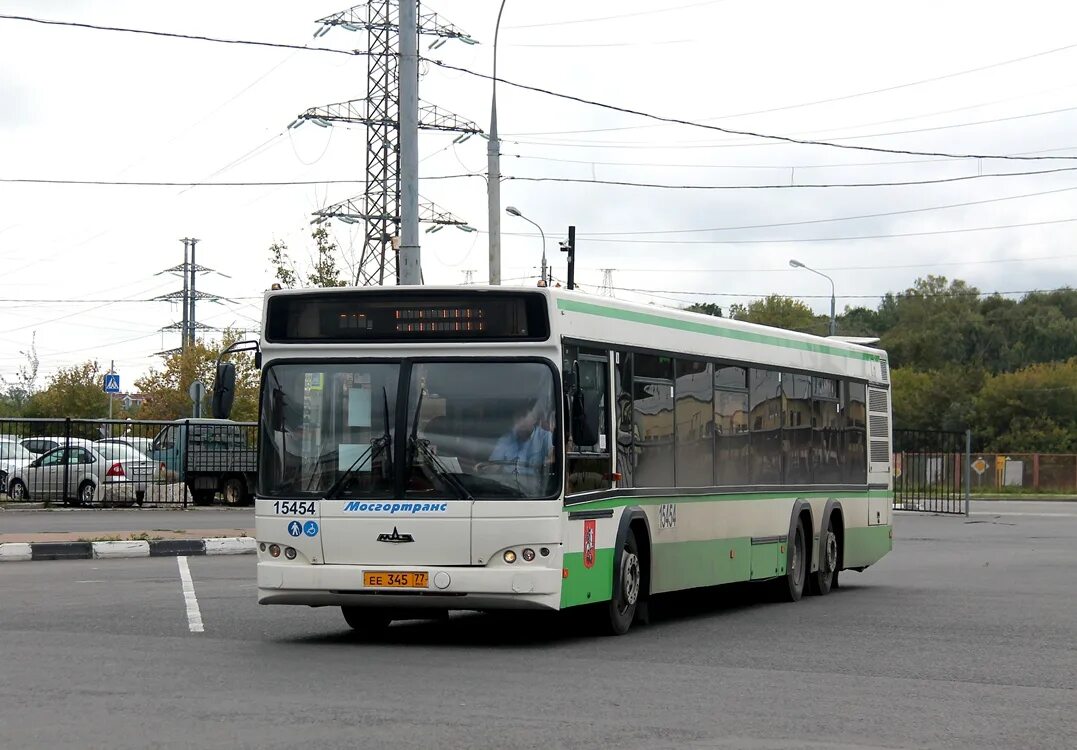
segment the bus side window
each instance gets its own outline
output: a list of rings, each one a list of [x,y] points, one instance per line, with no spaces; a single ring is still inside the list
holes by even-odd
[[[634,419],[632,389],[632,352],[615,352],[616,403],[614,414],[614,430],[617,451],[616,470],[621,477],[618,483],[619,487],[629,488],[634,486],[635,468],[638,462],[639,448],[636,444],[638,437],[638,429]]]
[[[569,409],[585,408],[587,415],[586,422],[598,425],[595,443],[577,444],[574,439],[572,424],[580,415],[566,414],[565,426],[566,450],[566,495],[611,488],[612,457],[609,437],[609,354],[606,350],[566,345],[564,351],[563,372],[573,375],[575,393],[567,393]]]

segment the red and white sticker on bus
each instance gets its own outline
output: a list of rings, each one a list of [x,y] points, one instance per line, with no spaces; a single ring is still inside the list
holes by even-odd
[[[596,546],[596,520],[584,520],[583,562],[585,568],[589,569],[593,567],[595,562]]]

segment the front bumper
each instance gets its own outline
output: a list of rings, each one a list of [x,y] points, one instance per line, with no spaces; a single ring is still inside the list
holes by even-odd
[[[559,609],[562,574],[561,569],[531,565],[516,568],[484,566],[439,567],[435,566],[337,565],[316,565],[262,558],[265,553],[260,553],[257,567],[258,601],[262,604],[295,604],[315,606],[355,606],[473,610],[480,609]],[[428,571],[430,586],[423,590],[363,587],[364,570],[397,572]]]

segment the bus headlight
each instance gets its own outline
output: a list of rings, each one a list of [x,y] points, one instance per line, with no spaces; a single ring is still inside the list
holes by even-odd
[[[515,551],[511,550],[506,550],[503,554],[503,558],[505,562],[511,564],[515,562],[517,558]]]
[[[525,562],[532,562],[535,558],[535,551],[530,548],[524,548],[522,551],[522,556]]]
[[[281,553],[281,549],[279,545],[275,544],[271,544],[269,547],[269,554],[275,558],[279,557]]]
[[[289,546],[285,548],[284,552],[285,556],[288,560],[294,560],[297,555],[297,551],[293,548]]]

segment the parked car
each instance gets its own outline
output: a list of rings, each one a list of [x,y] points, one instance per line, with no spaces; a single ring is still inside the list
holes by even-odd
[[[204,505],[212,503],[216,493],[220,492],[227,505],[244,505],[252,502],[257,463],[256,448],[250,439],[254,427],[240,424],[230,420],[210,419],[177,420],[160,431],[147,455],[165,469],[168,475],[183,481],[191,491],[195,504]]]
[[[106,445],[96,446],[89,441],[72,439],[71,445],[54,449],[34,459],[10,474],[7,490],[13,500],[63,500],[65,504],[73,502],[80,505],[88,505],[96,502],[102,505],[132,505],[145,497],[149,483],[154,481],[157,471],[157,464],[141,453],[127,446]]]
[[[31,462],[36,457],[15,439],[0,439],[0,493],[6,492],[8,477],[16,470]]]
[[[94,441],[95,446],[112,445],[126,446],[142,454],[149,456],[153,448],[153,439],[145,437],[122,436],[120,437],[105,438]]]
[[[23,438],[20,442],[26,450],[35,455],[42,455],[62,445],[64,439],[56,437],[33,437],[31,438]]]

